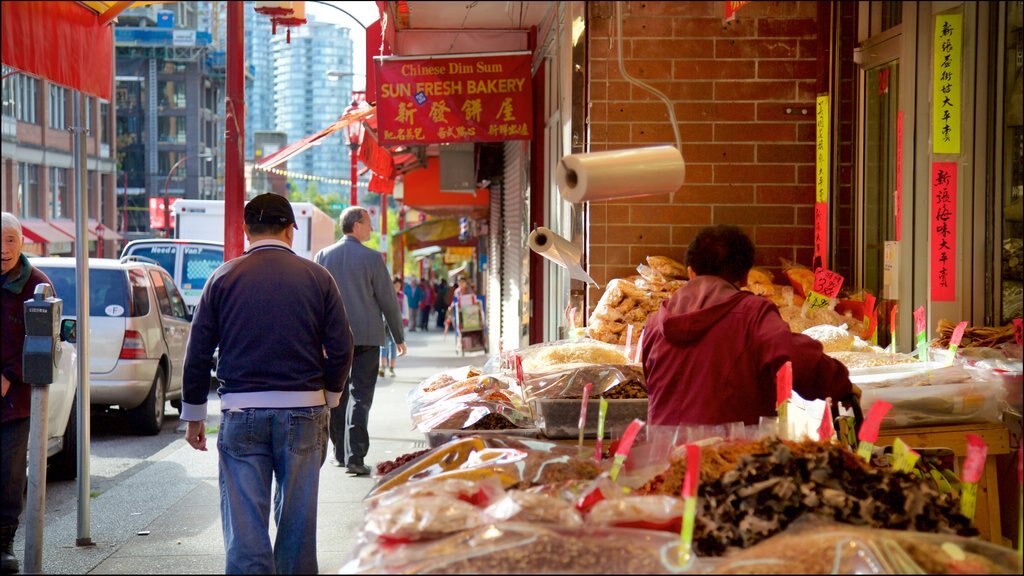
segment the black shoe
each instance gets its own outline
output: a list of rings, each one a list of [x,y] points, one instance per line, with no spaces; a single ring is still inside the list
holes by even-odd
[[[352,475],[357,476],[366,476],[371,473],[371,469],[367,465],[363,464],[349,464],[347,467],[347,472]]]
[[[0,531],[0,573],[5,574],[16,574],[20,572],[20,564],[13,550],[13,543],[15,531],[15,527],[3,527]]]

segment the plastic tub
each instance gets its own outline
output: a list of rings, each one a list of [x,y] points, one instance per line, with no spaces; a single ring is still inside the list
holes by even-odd
[[[1002,380],[992,380],[930,386],[862,388],[861,405],[865,414],[876,400],[883,400],[892,404],[892,408],[882,422],[882,428],[892,428],[978,422],[999,422],[1002,412],[1001,404],[1006,392]]]

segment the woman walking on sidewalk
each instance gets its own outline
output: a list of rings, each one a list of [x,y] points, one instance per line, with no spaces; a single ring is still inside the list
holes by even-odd
[[[391,376],[395,376],[395,365],[397,357],[397,346],[391,336],[390,332],[386,332],[386,341],[385,345],[381,347],[379,375],[382,378],[385,374],[385,369],[389,370]],[[396,276],[393,281],[404,327],[408,326],[408,320],[409,306],[404,293],[402,279]]]

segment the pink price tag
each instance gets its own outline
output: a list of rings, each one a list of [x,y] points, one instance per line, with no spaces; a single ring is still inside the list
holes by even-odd
[[[831,404],[831,398],[826,398],[825,403],[825,407],[820,424],[817,430],[819,437],[819,441],[825,441],[830,440],[834,435],[834,426],[832,421]]]
[[[520,385],[522,385],[524,381],[524,373],[521,359],[520,355],[516,354],[515,357],[515,367],[516,371],[517,379]]]
[[[634,326],[631,324],[627,324],[626,332],[625,347],[625,354],[628,360],[633,358],[632,345],[633,347],[633,336]]]
[[[960,321],[954,329],[949,342],[950,347],[958,347],[961,342],[968,324],[968,321]]]
[[[814,281],[812,290],[830,298],[836,298],[844,281],[843,276],[835,272],[829,270],[823,267],[820,267],[814,271]]]
[[[635,350],[633,359],[634,363],[640,363],[642,359],[642,346],[645,332],[646,328],[643,328],[640,333]]]
[[[881,400],[876,400],[872,405],[862,424],[859,435],[861,441],[873,444],[877,441],[882,421],[887,413],[892,408],[892,404]]]
[[[869,320],[868,329],[867,333],[869,338],[874,333],[877,326],[877,312],[875,308],[876,302],[876,297],[869,293],[865,293],[864,310],[866,315]]]
[[[584,429],[586,422],[586,418],[589,399],[592,390],[593,384],[588,382],[584,387],[578,427],[581,431]]]
[[[914,311],[915,331],[915,335],[926,331],[926,315],[925,311],[924,306],[920,306],[919,308]]]
[[[777,410],[782,404],[782,403],[790,399],[792,395],[792,381],[793,377],[792,368],[792,363],[787,360],[777,372],[776,377],[776,389],[777,393],[776,406]]]
[[[1019,345],[1024,345],[1024,328],[1022,328],[1022,318],[1014,318],[1013,321],[1015,336],[1016,343]]]
[[[982,438],[976,434],[966,433],[967,447],[962,470],[962,478],[963,482],[975,483],[979,482],[983,473],[988,449],[986,444]]]
[[[686,447],[686,463],[687,467],[682,490],[682,497],[686,498],[696,496],[699,479],[701,453],[701,449],[699,445],[689,444]]]
[[[645,422],[635,418],[628,426],[624,433],[622,438],[616,451],[616,456],[627,456],[633,444],[640,429],[644,426]]]

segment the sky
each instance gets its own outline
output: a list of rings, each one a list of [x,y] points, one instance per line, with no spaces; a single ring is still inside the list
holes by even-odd
[[[357,90],[365,86],[365,49],[366,43],[364,29],[358,25],[350,18],[339,10],[315,2],[307,1],[305,4],[307,15],[314,15],[317,21],[327,22],[351,29],[350,35],[353,40],[354,50],[354,72],[358,74],[353,80],[353,88]],[[363,26],[368,26],[378,19],[379,13],[376,2],[368,0],[356,0],[358,1],[327,2],[327,4],[336,5],[344,10],[360,21]]]

